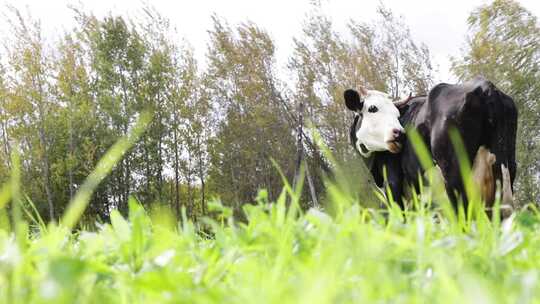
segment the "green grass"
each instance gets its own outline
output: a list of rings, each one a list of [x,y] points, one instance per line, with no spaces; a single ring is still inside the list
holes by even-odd
[[[0,302],[5,303],[357,303],[488,303],[492,302],[515,303],[540,302],[540,214],[533,208],[517,213],[502,223],[496,220],[490,221],[482,211],[476,211],[469,216],[453,216],[444,202],[433,202],[437,191],[427,189],[413,196],[414,209],[402,212],[391,202],[387,211],[365,208],[349,192],[338,174],[335,182],[328,182],[326,204],[328,212],[312,209],[304,213],[299,207],[301,182],[295,190],[286,182],[281,196],[274,202],[269,202],[264,190],[260,193],[256,204],[243,206],[248,222],[235,222],[230,209],[216,201],[210,206],[214,216],[196,225],[186,220],[177,223],[168,209],[144,210],[134,198],[129,202],[129,216],[125,218],[113,210],[110,223],[102,224],[96,231],[72,230],[83,212],[93,188],[141,133],[145,123],[144,118],[139,127],[111,150],[110,154],[82,188],[59,223],[44,224],[21,198],[16,154],[11,183],[0,190]],[[12,200],[11,212],[14,228],[8,225],[6,208]]]
[[[19,241],[6,231],[0,231],[0,300],[5,303],[154,303],[158,302],[269,303],[410,302],[484,303],[489,302],[530,302],[540,298],[540,236],[538,232],[540,217],[537,213],[522,213],[499,226],[488,223],[471,225],[469,230],[457,229],[436,211],[408,212],[404,222],[402,216],[391,212],[387,215],[352,204],[333,216],[314,209],[302,214],[295,206],[295,200],[287,209],[285,194],[275,204],[264,204],[264,193],[258,205],[246,205],[249,223],[237,223],[230,217],[206,221],[211,233],[204,237],[190,221],[177,226],[167,212],[156,211],[150,214],[132,199],[127,220],[114,211],[109,224],[104,224],[97,232],[81,231],[73,233],[64,226],[50,225],[33,233],[26,232]],[[229,213],[226,208],[215,204],[214,212]]]

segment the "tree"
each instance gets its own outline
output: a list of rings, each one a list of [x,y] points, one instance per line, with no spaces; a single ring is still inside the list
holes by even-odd
[[[129,127],[133,122],[141,108],[144,96],[143,77],[145,70],[145,57],[147,53],[147,48],[138,32],[122,18],[109,16],[101,22],[89,16],[86,30],[88,37],[91,64],[93,72],[92,83],[98,109],[97,113],[101,131],[101,139],[105,143],[101,146],[108,147],[121,136],[127,134]],[[127,208],[128,199],[137,180],[133,179],[133,153],[127,153],[108,179],[115,181],[107,184],[107,196],[112,200],[113,206],[125,212]],[[99,155],[103,155],[104,151],[100,151]]]
[[[77,188],[91,172],[96,158],[95,153],[96,149],[90,138],[95,134],[96,118],[94,114],[97,110],[91,94],[91,90],[87,65],[84,60],[86,57],[81,44],[76,35],[66,34],[64,38],[58,45],[59,55],[54,64],[55,84],[53,91],[56,100],[63,105],[60,109],[59,114],[60,119],[56,122],[57,130],[65,140],[61,142],[57,141],[55,146],[58,156],[56,169],[58,202],[66,202],[72,199]]]
[[[271,197],[277,197],[281,190],[282,181],[277,171],[272,164],[271,159],[275,160],[281,167],[287,177],[291,178],[294,170],[295,141],[282,108],[274,97],[278,81],[274,69],[274,45],[268,34],[253,24],[249,23],[238,26],[234,31],[220,20],[214,16],[214,26],[210,33],[210,43],[208,54],[209,66],[205,77],[209,85],[207,93],[216,110],[219,122],[215,138],[211,145],[211,164],[209,172],[209,179],[215,192],[220,193],[225,202],[232,203],[238,212],[241,203],[253,201],[259,189],[266,188]]]
[[[11,136],[19,142],[24,155],[28,157],[24,160],[26,164],[39,165],[39,167],[28,166],[26,178],[30,180],[36,179],[42,182],[37,184],[43,186],[33,190],[37,193],[45,193],[45,199],[47,203],[49,220],[55,220],[55,199],[52,187],[50,150],[54,141],[53,134],[50,130],[54,122],[57,105],[52,98],[48,81],[50,77],[51,63],[44,49],[45,44],[41,35],[40,23],[29,17],[24,17],[16,8],[10,8],[13,19],[9,20],[14,37],[7,47],[8,59],[10,70],[10,81],[13,87],[8,97],[9,107],[14,120],[11,125],[12,129]]]
[[[206,177],[208,173],[209,159],[208,151],[209,147],[209,143],[212,137],[212,130],[217,126],[213,122],[213,118],[211,115],[211,110],[210,98],[202,87],[206,87],[205,80],[188,75],[195,75],[194,64],[192,61],[188,61],[187,69],[183,75],[183,79],[193,79],[192,86],[186,86],[184,91],[191,91],[192,98],[187,98],[182,116],[184,120],[189,123],[184,126],[182,134],[186,150],[185,151],[189,158],[193,168],[189,172],[196,175],[200,184],[200,196],[199,200],[200,210],[200,214],[206,214]]]
[[[0,183],[3,183],[7,181],[9,177],[10,167],[10,159],[12,150],[11,146],[10,133],[10,127],[12,118],[9,112],[8,99],[9,93],[9,89],[6,82],[4,78],[5,72],[4,68],[0,66],[0,139],[2,147],[0,150]]]

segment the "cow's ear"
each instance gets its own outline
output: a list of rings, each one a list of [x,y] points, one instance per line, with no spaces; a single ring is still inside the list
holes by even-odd
[[[349,89],[344,92],[344,95],[345,103],[348,109],[352,111],[359,111],[361,110],[363,106],[363,102],[361,102],[360,96],[358,92],[357,91],[352,89]]]

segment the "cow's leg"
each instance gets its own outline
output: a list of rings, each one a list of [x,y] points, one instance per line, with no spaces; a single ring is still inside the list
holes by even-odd
[[[399,171],[393,170],[388,172],[388,185],[391,191],[394,201],[399,205],[402,210],[404,209],[403,194],[403,186],[402,177]]]
[[[458,210],[458,204],[460,200],[463,202],[463,206],[466,211],[467,208],[467,199],[465,194],[464,187],[460,173],[458,164],[452,164],[449,162],[445,164],[441,164],[438,160],[444,180],[446,191],[451,203],[456,211]]]
[[[444,124],[440,123],[434,126],[434,132],[431,137],[432,155],[435,162],[439,167],[443,176],[446,190],[451,203],[456,211],[458,210],[458,204],[461,198],[463,205],[466,211],[467,205],[467,201],[464,189],[464,185],[461,176],[459,162],[447,132],[447,128]]]
[[[386,164],[386,170],[387,184],[392,194],[394,201],[399,205],[402,210],[404,209],[403,194],[403,175],[399,161],[399,159],[396,155],[392,155],[390,160]]]

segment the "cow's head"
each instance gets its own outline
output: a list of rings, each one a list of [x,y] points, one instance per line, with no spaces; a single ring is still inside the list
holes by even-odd
[[[399,121],[400,113],[397,106],[389,95],[382,92],[360,88],[359,92],[350,88],[344,92],[345,103],[348,109],[355,112],[360,116],[355,121],[356,125],[350,135],[356,139],[353,143],[355,147],[364,157],[368,157],[372,152],[379,151],[389,151],[393,153],[400,153],[404,136],[404,129]],[[400,102],[405,103],[406,101]]]

